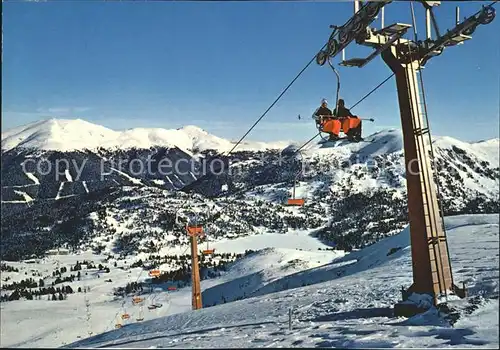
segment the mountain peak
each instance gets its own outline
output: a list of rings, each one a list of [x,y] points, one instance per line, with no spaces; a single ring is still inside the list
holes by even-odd
[[[134,128],[123,131],[117,131],[80,119],[69,119],[49,118],[44,120],[34,122],[2,132],[1,148],[3,152],[14,148],[27,149],[52,150],[65,152],[70,151],[101,148],[116,149],[128,149],[132,148],[147,149],[155,146],[172,148],[177,147],[186,151],[214,149],[224,152],[234,146],[231,141],[213,135],[195,125],[189,125],[176,129],[152,128]],[[276,149],[284,147],[283,143],[271,143],[247,142],[241,145],[239,149],[251,150],[256,149]]]
[[[177,130],[186,131],[184,132],[200,133],[207,134],[209,133],[205,130],[195,125],[187,125],[177,129]]]
[[[22,148],[30,148],[48,150],[53,150],[68,151],[76,149],[81,149],[98,147],[99,143],[107,139],[115,137],[116,132],[102,126],[91,123],[81,119],[66,119],[51,118],[31,123],[2,132],[1,150],[9,150],[17,147]]]

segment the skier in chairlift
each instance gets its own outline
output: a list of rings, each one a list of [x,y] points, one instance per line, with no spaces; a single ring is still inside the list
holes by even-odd
[[[317,116],[332,116],[333,114],[331,110],[327,107],[328,105],[328,101],[325,99],[323,99],[322,98],[320,107],[318,107],[314,113],[313,118],[314,118]]]
[[[327,106],[328,103],[326,99],[322,99],[320,107],[314,112],[313,117],[316,121],[317,124],[322,126],[322,131],[329,133],[329,141],[336,141],[339,137],[339,132],[342,131],[346,134],[348,141],[358,141],[362,140],[361,135],[361,121],[358,117],[353,115],[348,108],[345,107],[345,103],[343,99],[339,99],[337,108],[332,112]],[[325,125],[329,125],[329,127],[325,127]]]
[[[328,106],[328,102],[324,97],[321,101],[321,105],[316,110],[313,114],[313,118],[315,119],[317,124],[321,123],[320,121],[321,119],[329,116],[333,118],[333,114],[331,110],[326,106]],[[332,133],[330,133],[330,140],[335,140],[339,136]]]
[[[358,117],[352,114],[349,109],[345,107],[345,103],[343,99],[338,99],[338,107],[334,110],[333,114],[336,119],[340,119],[342,123],[342,128],[346,134],[348,140],[353,141],[358,141],[362,140],[361,136],[361,132],[362,124]],[[354,120],[350,119],[353,118]]]

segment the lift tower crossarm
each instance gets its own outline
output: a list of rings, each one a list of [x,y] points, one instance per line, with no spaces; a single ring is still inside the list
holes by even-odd
[[[349,60],[345,60],[340,63],[340,65],[347,66],[356,66],[360,68],[364,67],[368,63],[383,51],[388,48],[397,41],[402,42],[406,42],[407,40],[401,38],[403,36],[411,26],[411,25],[400,23],[396,23],[380,30],[372,32],[368,29],[367,34],[368,38],[364,40],[364,45],[371,46],[377,48],[369,56],[363,59],[355,58]]]
[[[495,11],[492,5],[488,5],[480,11],[464,20],[463,22],[458,24],[446,33],[435,40],[430,40],[426,42],[420,43],[418,51],[416,53],[417,57],[408,58],[408,61],[412,59],[417,59],[421,60],[423,65],[429,58],[436,56],[430,54],[433,52],[442,52],[445,47],[452,46],[463,43],[464,41],[472,39],[472,36],[463,33],[468,33],[472,34],[477,26],[480,24],[489,24],[493,19],[495,15]]]

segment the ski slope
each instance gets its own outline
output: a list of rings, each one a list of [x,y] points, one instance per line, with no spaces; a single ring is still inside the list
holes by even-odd
[[[182,288],[174,292],[161,292],[162,308],[145,314],[145,322],[134,322],[138,310],[126,309],[132,316],[131,321],[120,329],[98,334],[112,329],[116,320],[112,317],[120,310],[121,300],[113,301],[106,291],[103,277],[92,286],[92,330],[97,336],[76,341],[87,336],[83,298],[82,294],[70,294],[67,301],[18,301],[2,303],[2,330],[1,345],[10,347],[45,346],[53,347],[66,344],[70,347],[132,347],[136,348],[175,347],[331,347],[498,347],[499,220],[498,215],[464,215],[446,218],[455,283],[466,282],[471,296],[466,300],[449,299],[449,304],[460,310],[461,316],[453,328],[433,309],[425,314],[408,319],[392,317],[392,305],[400,299],[400,285],[408,286],[412,281],[408,229],[364,249],[338,257],[334,252],[281,248],[265,249],[249,255],[234,264],[221,277],[202,281],[202,289],[206,299],[224,285],[226,293],[236,297],[242,293],[234,281],[262,271],[265,277],[245,288],[248,293],[244,299],[190,312],[190,287]],[[120,272],[111,270],[113,280],[135,280],[138,271],[132,269],[130,278],[126,271]],[[296,259],[303,261],[287,271],[281,268]],[[288,330],[288,311],[292,308],[293,328]],[[389,255],[392,248],[402,248]],[[21,327],[30,332],[18,332]]]
[[[452,328],[432,309],[425,314],[408,319],[392,317],[392,305],[400,299],[400,285],[410,285],[412,280],[408,230],[359,251],[347,255],[324,266],[283,277],[289,280],[309,278],[310,285],[276,292],[278,288],[255,297],[216,306],[169,316],[139,324],[132,324],[117,330],[74,343],[69,347],[136,347],[145,348],[168,347],[286,347],[290,346],[313,347],[498,347],[498,282],[499,274],[498,241],[499,221],[497,215],[467,215],[446,218],[455,282],[464,281],[469,285],[470,299],[464,300],[450,298],[449,304],[461,310],[462,316]],[[477,308],[471,312],[465,311],[474,297],[478,297]],[[288,329],[288,309],[293,309],[293,330]],[[398,247],[403,248],[388,256],[389,249]]]
[[[96,266],[99,262],[111,267],[110,273],[99,273],[97,269],[82,270],[82,280],[70,283],[75,293],[69,294],[66,301],[48,301],[46,296],[39,300],[23,300],[1,303],[0,322],[1,320],[0,345],[6,347],[57,347],[88,336],[88,332],[95,334],[113,330],[118,321],[127,327],[129,322],[135,322],[140,313],[139,306],[132,305],[131,296],[123,300],[113,296],[113,289],[132,282],[148,282],[147,272],[139,268],[127,268],[132,261],[118,261],[118,268],[113,268],[114,259],[104,263],[104,256],[97,256],[90,253],[84,253],[76,255],[61,256],[57,255],[30,262],[8,262],[8,265],[18,268],[20,272],[2,272],[2,279],[9,277],[9,283],[27,278],[33,270],[45,276],[49,275],[58,267],[66,266],[69,270],[62,277],[70,275],[69,267],[74,265],[77,261],[92,260]],[[299,271],[305,267],[317,266],[331,261],[344,253],[337,251],[323,251],[328,247],[310,235],[310,231],[296,231],[287,235],[272,233],[221,240],[213,244],[218,253],[243,253],[248,249],[258,250],[266,249],[257,253],[263,260],[250,256],[238,262],[225,274],[219,278],[203,280],[201,283],[202,291],[267,268],[270,263],[276,265],[276,278]],[[191,310],[191,290],[189,286],[173,291],[168,291],[169,283],[155,285],[152,294],[149,290],[144,291],[143,315],[145,321]],[[187,250],[183,248],[165,250],[162,254],[183,254]],[[300,258],[302,263],[292,267],[286,263],[293,258]],[[155,302],[163,304],[161,308],[148,311],[147,306]],[[90,322],[87,321],[87,311],[85,305],[85,295],[90,303]],[[119,316],[129,312],[131,319],[124,322]],[[91,289],[86,293],[76,293],[78,287]],[[234,300],[240,291],[235,289],[232,295],[226,296]],[[31,331],[18,333],[19,326]],[[45,281],[46,287],[54,279],[48,277]],[[273,281],[273,275],[268,273],[268,280]],[[136,258],[145,258],[140,255]]]

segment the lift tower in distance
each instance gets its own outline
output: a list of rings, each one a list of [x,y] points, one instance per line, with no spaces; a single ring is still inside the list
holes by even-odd
[[[458,6],[455,27],[444,34],[440,33],[433,11],[433,6],[439,6],[442,1],[416,1],[424,6],[426,17],[426,40],[418,40],[412,2],[411,9],[414,34],[414,41],[403,37],[412,25],[403,23],[395,23],[384,27],[384,7],[393,0],[366,1],[361,7],[359,1],[354,1],[354,15],[342,26],[330,26],[334,30],[325,48],[316,55],[316,62],[321,65],[341,52],[345,56],[345,48],[353,41],[361,45],[371,47],[375,50],[366,58],[345,59],[339,64],[349,67],[363,67],[379,54],[395,76],[402,127],[404,147],[413,276],[413,284],[406,290],[402,290],[403,301],[394,306],[395,316],[410,316],[426,310],[412,301],[412,294],[431,296],[435,306],[441,297],[453,294],[463,298],[467,296],[466,287],[460,288],[454,284],[442,211],[439,199],[439,188],[432,164],[433,153],[423,87],[423,81],[420,70],[430,58],[439,56],[446,47],[455,46],[471,38],[478,25],[485,25],[491,23],[495,16],[495,10],[492,5],[483,6],[481,10],[460,22]],[[382,28],[378,30],[369,26],[380,13]],[[435,30],[436,38],[432,40],[431,27]]]
[[[200,277],[198,259],[197,236],[203,236],[203,231],[202,226],[196,224],[187,225],[186,228],[187,232],[190,237],[191,253],[192,284],[192,310],[202,309],[202,302],[200,282]]]

